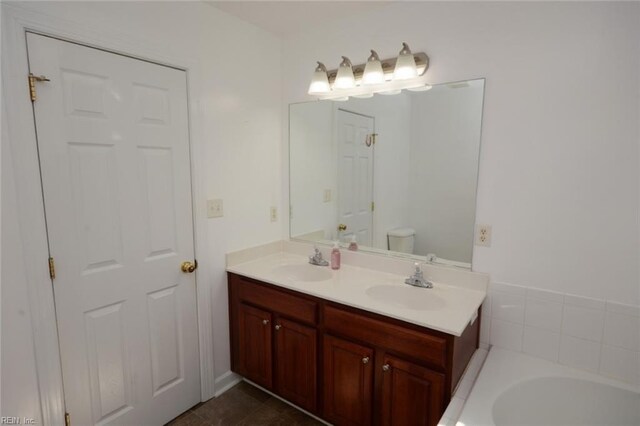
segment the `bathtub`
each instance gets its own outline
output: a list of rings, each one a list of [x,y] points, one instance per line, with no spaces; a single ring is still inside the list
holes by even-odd
[[[638,388],[583,371],[577,370],[548,361],[536,358],[520,353],[493,347],[490,352],[460,415],[457,426],[636,426],[640,425],[640,394]]]

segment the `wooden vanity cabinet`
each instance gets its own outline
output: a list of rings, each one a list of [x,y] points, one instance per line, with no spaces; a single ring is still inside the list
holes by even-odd
[[[232,370],[335,425],[389,425],[436,426],[465,368],[478,345],[480,317],[467,328],[459,338],[395,319],[349,307],[229,273],[229,302]]]
[[[360,345],[325,334],[323,341],[323,377],[324,417],[331,423],[342,425],[370,425],[373,412],[374,352],[372,348]]]
[[[444,375],[414,363],[389,355],[384,355],[381,376],[381,403],[380,424],[386,426],[428,426],[437,424],[444,412],[444,385],[445,379]]]
[[[318,349],[317,336],[317,303],[308,299],[278,290],[239,276],[230,274],[229,281],[231,356],[232,370],[259,385],[274,392],[302,408],[315,413],[317,406],[317,353]]]
[[[267,388],[272,388],[272,340],[271,327],[272,317],[270,313],[242,303],[237,306],[237,324],[236,331],[238,338],[238,354],[236,366],[236,371],[240,374],[246,377],[250,377],[256,383]]]
[[[310,411],[315,411],[317,399],[317,333],[315,329],[283,318],[278,318],[274,327],[275,331],[275,355],[276,389],[278,394],[295,404]]]

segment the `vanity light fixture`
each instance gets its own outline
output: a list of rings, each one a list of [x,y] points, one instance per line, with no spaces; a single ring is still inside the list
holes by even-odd
[[[390,95],[399,93],[404,89],[419,91],[429,90],[431,87],[424,77],[429,65],[429,58],[424,52],[412,53],[407,43],[403,43],[399,56],[395,58],[380,60],[376,51],[372,50],[365,64],[353,66],[348,57],[342,55],[342,61],[337,69],[328,71],[320,61],[315,70],[312,81],[309,87],[308,93],[321,99],[346,100],[350,97],[367,98],[377,93]]]
[[[362,84],[365,85],[380,84],[385,82],[385,78],[383,68],[378,55],[375,50],[371,50],[371,54],[368,59],[364,69],[364,72],[362,78]]]
[[[407,43],[403,43],[403,47],[399,54],[395,67],[394,71],[393,80],[404,80],[413,78],[417,77],[417,69],[415,60],[413,55]]]
[[[326,67],[323,63],[318,61],[317,63],[318,65],[315,69],[311,84],[310,85],[308,91],[309,94],[320,94],[329,93],[331,90],[331,86],[330,86]]]
[[[355,78],[351,61],[346,56],[342,56],[342,61],[339,66],[336,77],[335,76],[334,88],[339,89],[348,89],[352,88],[356,86]]]

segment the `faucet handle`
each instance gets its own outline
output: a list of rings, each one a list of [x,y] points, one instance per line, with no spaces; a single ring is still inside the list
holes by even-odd
[[[421,272],[420,264],[419,262],[415,262],[414,264],[415,270],[416,273]]]

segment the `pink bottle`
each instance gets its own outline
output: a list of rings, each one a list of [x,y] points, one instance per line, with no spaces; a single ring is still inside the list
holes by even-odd
[[[358,245],[357,243],[355,234],[353,234],[351,241],[348,247],[348,250],[353,251],[357,251],[358,249]]]
[[[341,263],[341,255],[339,247],[338,242],[336,241],[331,252],[331,269],[336,270],[340,269]]]

